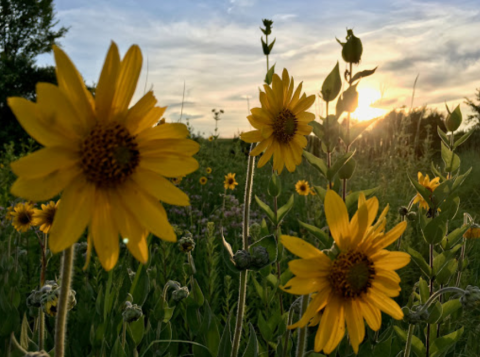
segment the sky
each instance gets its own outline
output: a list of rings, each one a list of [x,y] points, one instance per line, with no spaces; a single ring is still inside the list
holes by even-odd
[[[262,18],[274,20],[272,37],[277,39],[269,61],[279,74],[286,67],[297,83],[302,82],[307,95],[318,94],[324,79],[339,60],[342,74],[346,67],[341,57],[341,48],[334,38],[345,40],[346,28],[353,28],[355,35],[362,39],[364,50],[361,63],[353,71],[378,68],[374,75],[361,81],[359,86],[360,100],[366,116],[410,105],[414,80],[418,76],[413,107],[445,108],[445,102],[452,106],[461,105],[464,112],[468,109],[463,103],[465,97],[474,98],[475,89],[480,87],[480,2],[476,0],[434,1],[340,0],[334,1],[312,0],[297,1],[253,0],[58,0],[54,2],[58,25],[70,28],[60,43],[89,85],[97,82],[110,42],[116,41],[122,57],[132,44],[140,45],[144,61],[141,76],[132,104],[152,88],[160,106],[169,106],[164,117],[174,123],[181,118],[182,99],[185,88],[182,122],[188,117],[196,132],[212,135],[215,126],[212,109],[224,109],[218,129],[222,137],[231,137],[250,128],[247,118],[248,108],[259,107],[258,92],[265,76],[266,63],[260,43]],[[318,97],[311,110],[318,115],[324,114],[324,104]],[[39,57],[39,64],[54,64],[52,53]]]

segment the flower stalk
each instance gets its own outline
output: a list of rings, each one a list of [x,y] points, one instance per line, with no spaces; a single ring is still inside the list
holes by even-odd
[[[61,268],[61,288],[58,304],[58,310],[56,318],[55,333],[55,357],[64,357],[65,353],[65,339],[67,328],[68,302],[73,273],[74,245],[73,245],[63,251],[63,256]]]
[[[409,324],[407,336],[406,344],[403,357],[410,357],[412,340],[413,336],[413,333],[415,326],[414,324]]]
[[[240,272],[239,295],[237,307],[237,312],[234,336],[232,347],[231,357],[237,357],[239,349],[245,308],[247,281],[247,276],[248,270],[244,270]],[[242,250],[248,250],[249,222],[251,198],[253,186],[253,181],[255,160],[255,156],[249,156],[247,168],[247,176],[244,201],[243,223],[242,246]],[[254,144],[252,144],[250,152],[254,148]]]
[[[304,328],[300,328],[299,335],[298,334],[297,352],[296,357],[304,357],[306,347],[307,333],[307,326],[302,327]],[[300,317],[304,314],[307,309],[310,295],[307,294],[302,297],[301,306]]]

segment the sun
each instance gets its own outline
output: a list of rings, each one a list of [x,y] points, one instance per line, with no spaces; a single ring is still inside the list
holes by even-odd
[[[377,89],[367,87],[359,89],[358,108],[352,113],[352,117],[360,121],[364,121],[372,119],[377,117],[382,116],[386,113],[386,109],[377,108],[370,106],[375,102],[381,98],[381,94]]]

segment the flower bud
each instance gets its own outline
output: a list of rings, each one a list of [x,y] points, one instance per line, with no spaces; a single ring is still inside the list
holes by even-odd
[[[259,269],[267,265],[270,261],[268,252],[266,248],[262,246],[256,246],[252,248],[251,252],[251,259],[252,257],[251,266],[258,269]]]
[[[124,322],[129,323],[136,321],[142,317],[143,313],[141,307],[140,308],[137,304],[133,304],[129,301],[126,301],[124,310],[122,313],[122,315]]]
[[[195,247],[195,242],[192,237],[191,235],[182,237],[178,242],[178,246],[181,252],[186,253],[193,251]]]
[[[476,308],[480,307],[480,289],[479,287],[468,285],[465,290],[464,294],[460,299],[460,301],[463,307],[471,309],[472,308]]]
[[[350,158],[341,168],[338,172],[338,175],[339,179],[349,179],[352,177],[356,167],[356,161],[352,158]]]
[[[448,114],[445,120],[445,125],[447,130],[451,132],[453,132],[458,129],[462,122],[462,115],[460,107],[460,105],[458,105],[453,112],[450,112],[450,111],[447,106]]]
[[[251,257],[249,252],[245,250],[239,250],[235,253],[234,258],[233,258],[237,268],[240,270],[247,270],[251,265],[252,257]]]
[[[189,295],[189,291],[187,286],[183,286],[185,287],[181,287],[172,292],[172,297],[174,301],[178,302],[188,297]]]
[[[407,207],[403,206],[401,206],[398,211],[401,216],[405,216],[407,215],[409,211]]]
[[[262,20],[264,27],[265,25],[265,29],[260,28],[265,35],[269,35],[271,34],[271,30],[273,22],[272,20],[264,19]]]
[[[256,223],[254,223],[250,226],[249,231],[250,235],[255,239],[253,240],[259,239],[261,234],[261,228],[260,224]]]
[[[342,57],[346,63],[351,63],[357,64],[360,62],[363,51],[363,48],[361,40],[353,34],[353,30],[348,28],[346,38],[347,42],[342,44],[343,48],[342,49]]]

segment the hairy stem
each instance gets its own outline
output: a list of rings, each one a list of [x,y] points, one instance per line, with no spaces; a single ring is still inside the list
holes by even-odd
[[[303,357],[305,352],[307,335],[307,326],[304,326],[304,327],[300,329],[298,337],[297,352],[296,357]],[[309,299],[309,295],[304,295],[302,298],[301,309],[300,316],[302,316],[305,312],[308,306]]]
[[[67,328],[68,302],[73,272],[74,246],[74,245],[64,250],[61,268],[61,287],[57,310],[55,330],[55,357],[64,357],[65,351],[65,339]]]
[[[288,348],[291,332],[291,330],[287,328],[287,330],[285,334],[285,338],[284,342],[283,349],[282,357],[288,357]],[[288,321],[287,326],[291,325],[293,322],[293,316],[294,312],[292,308],[290,308],[288,316]]]
[[[407,338],[406,344],[403,357],[410,357],[413,333],[415,326],[414,324],[410,324],[408,329]]]
[[[248,270],[245,270],[240,273],[239,294],[237,308],[237,312],[234,336],[232,347],[231,357],[237,357],[239,349],[244,315],[247,285],[247,276]],[[247,170],[247,177],[245,190],[244,205],[243,220],[242,249],[248,250],[249,222],[251,198],[253,186],[253,181],[255,160],[255,156],[249,156]],[[251,145],[251,151],[254,147],[254,144]]]

